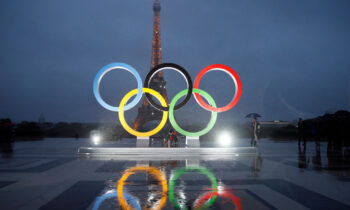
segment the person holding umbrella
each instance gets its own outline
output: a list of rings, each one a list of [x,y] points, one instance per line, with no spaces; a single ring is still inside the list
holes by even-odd
[[[258,139],[259,139],[260,127],[260,125],[258,121],[257,120],[258,117],[262,117],[259,114],[255,113],[251,113],[247,115],[246,118],[252,117],[253,119],[251,126],[251,145],[252,147],[256,147]]]

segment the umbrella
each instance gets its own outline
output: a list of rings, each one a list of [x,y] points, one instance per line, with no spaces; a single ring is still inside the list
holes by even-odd
[[[247,115],[246,114],[246,118],[256,118],[261,117],[259,114],[255,113],[251,113]]]

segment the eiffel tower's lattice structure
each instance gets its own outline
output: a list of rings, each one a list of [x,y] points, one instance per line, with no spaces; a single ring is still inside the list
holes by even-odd
[[[154,15],[153,36],[152,47],[151,70],[155,66],[162,63],[161,43],[160,30],[160,14],[161,6],[159,0],[155,0],[153,7]],[[133,124],[133,129],[138,130],[142,129],[144,124],[150,121],[161,120],[162,112],[157,110],[151,105],[149,103],[145,96],[142,106],[138,110],[138,114]],[[150,83],[150,88],[155,90],[161,94],[168,104],[168,99],[165,85],[166,85],[164,78],[163,72],[158,72],[152,79]]]

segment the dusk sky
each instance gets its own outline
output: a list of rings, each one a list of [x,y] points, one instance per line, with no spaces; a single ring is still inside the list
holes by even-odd
[[[263,116],[262,120],[294,120],[299,117],[310,118],[322,115],[327,111],[350,109],[350,2],[346,0],[296,0],[292,1],[270,0],[249,0],[245,1],[225,0],[218,1],[208,0],[161,0],[161,33],[163,62],[171,62],[183,66],[190,74],[193,81],[200,70],[211,64],[220,63],[232,67],[239,75],[242,81],[243,89],[241,99],[233,109],[218,116],[218,121],[224,122],[237,121],[244,122],[246,113],[257,112]],[[0,118],[10,118],[17,123],[23,120],[37,121],[42,112],[49,122],[66,121],[71,122],[119,122],[116,113],[106,110],[98,104],[93,95],[92,86],[94,77],[100,68],[112,62],[123,62],[137,68],[143,80],[150,68],[153,26],[152,0],[134,0],[130,1],[112,0],[49,0],[8,0],[0,2],[0,101]],[[137,87],[133,76],[123,71],[115,71],[107,74],[102,81],[101,90],[103,98],[110,103],[118,104],[123,96],[129,91]],[[206,75],[201,83],[200,88],[210,93],[220,107],[224,105],[233,97],[234,85],[228,76],[223,73],[217,72]],[[192,96],[191,102],[175,114],[181,121],[194,122],[206,122],[211,114],[198,106]],[[166,71],[167,90],[171,98],[178,92],[186,87],[183,79],[174,72]],[[140,104],[126,114],[129,122],[133,122]]]

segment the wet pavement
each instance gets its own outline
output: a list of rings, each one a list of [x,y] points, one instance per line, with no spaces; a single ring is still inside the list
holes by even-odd
[[[79,158],[77,152],[79,147],[92,146],[89,139],[46,139],[42,141],[18,142],[11,145],[1,145],[0,174],[0,209],[120,209],[229,209],[350,209],[350,148],[343,147],[335,149],[328,146],[327,142],[322,142],[319,148],[312,142],[308,142],[306,146],[298,146],[297,141],[274,141],[267,139],[263,139],[258,142],[258,153],[253,156],[247,156],[221,157],[219,153],[214,159],[203,156],[194,158],[190,156],[181,158],[152,156],[132,157],[123,160],[114,156],[99,158]],[[97,146],[112,147],[131,147],[135,146],[135,140],[125,139],[120,142],[109,142]],[[248,146],[249,139],[238,139],[233,146]],[[154,146],[160,146],[160,141],[154,140]],[[215,144],[203,144],[203,147],[215,146]]]

